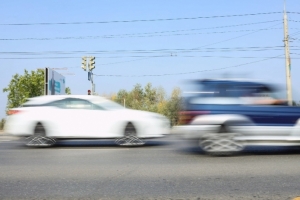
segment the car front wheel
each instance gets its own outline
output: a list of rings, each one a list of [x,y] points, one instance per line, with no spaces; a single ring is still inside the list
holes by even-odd
[[[42,147],[46,147],[53,146],[56,142],[56,140],[52,138],[46,136],[46,131],[44,127],[41,123],[38,123],[35,127],[33,135],[27,138],[26,146]]]
[[[118,138],[115,142],[117,142],[115,143],[121,146],[140,146],[145,144],[145,142],[137,136],[137,132],[136,129],[132,123],[128,123],[125,128],[124,131],[124,135],[122,138]]]
[[[234,139],[240,134],[235,133],[231,133],[227,128],[222,125],[219,132],[217,133],[208,133],[204,135],[199,139],[198,143],[201,149],[207,153],[211,155],[220,156],[227,156],[232,155],[235,153],[242,151],[244,147],[242,143]]]

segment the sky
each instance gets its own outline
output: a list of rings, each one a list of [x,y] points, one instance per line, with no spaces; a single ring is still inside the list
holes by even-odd
[[[162,86],[169,95],[174,87],[182,87],[185,80],[195,79],[228,77],[254,79],[279,84],[285,89],[286,80],[285,73],[283,22],[283,0],[212,0],[208,1],[200,0],[148,0],[143,1],[129,0],[92,0],[88,1],[72,0],[54,0],[48,1],[32,0],[28,1],[18,0],[0,2],[0,118],[5,117],[5,109],[7,101],[7,93],[3,93],[2,89],[6,87],[15,73],[23,74],[25,69],[29,71],[47,67],[54,68],[67,68],[67,70],[56,70],[66,76],[66,86],[71,88],[72,94],[87,94],[87,90],[91,89],[91,84],[88,80],[87,72],[81,69],[81,56],[95,56],[96,66],[94,70],[94,82],[96,86],[96,92],[100,94],[109,94],[116,93],[121,89],[131,90],[135,84],[145,85],[150,82],[155,87]],[[300,7],[299,0],[286,0],[286,9],[288,13],[292,72],[293,95],[295,100],[300,100],[299,90],[300,80],[298,76],[300,72],[299,66],[300,50],[298,46],[300,42]]]

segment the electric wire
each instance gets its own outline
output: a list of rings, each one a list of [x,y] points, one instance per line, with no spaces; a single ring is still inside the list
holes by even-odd
[[[103,21],[75,22],[50,22],[30,23],[12,23],[0,24],[0,26],[23,26],[42,25],[68,25],[97,24],[101,24],[120,23],[125,23],[144,22],[149,22],[168,21],[188,20],[206,19],[217,18],[242,17],[249,16],[265,15],[276,14],[280,14],[283,12],[267,12],[263,13],[258,13],[240,14],[228,15],[210,16],[190,17],[167,18],[153,19],[146,19],[126,20],[121,20],[107,21]]]
[[[105,77],[156,77],[169,76],[182,75],[198,73],[203,72],[214,71],[221,70],[225,69],[238,67],[247,65],[256,63],[261,62],[272,59],[279,57],[285,54],[281,54],[270,58],[259,60],[251,62],[240,64],[232,66],[219,68],[210,69],[194,71],[187,72],[173,73],[157,74],[153,74],[135,75],[125,75],[107,74],[100,75],[98,74],[93,74],[94,76]]]
[[[0,41],[12,41],[33,40],[39,40],[43,41],[54,40],[69,40],[73,39],[77,40],[88,39],[105,39],[126,38],[140,38],[153,37],[174,36],[198,35],[205,34],[222,34],[226,33],[243,32],[256,31],[277,30],[282,29],[280,28],[265,28],[261,29],[250,29],[242,30],[224,31],[206,32],[186,33],[174,33],[177,32],[189,31],[202,30],[200,29],[179,30],[173,31],[166,31],[158,32],[146,33],[126,34],[106,35],[86,36],[72,36],[60,37],[56,37],[36,38],[0,38]],[[166,33],[173,33],[171,34],[164,34]],[[299,29],[297,28],[290,28],[293,29]],[[279,20],[275,20],[273,21],[277,21]]]
[[[280,45],[281,46],[260,46],[238,47],[230,47],[208,48],[199,47],[195,48],[186,48],[164,49],[150,49],[122,50],[99,50],[89,51],[85,50],[77,51],[54,51],[32,52],[28,52],[24,51],[16,52],[7,51],[0,52],[0,56],[2,54],[27,55],[48,55],[55,54],[59,55],[64,54],[62,55],[69,54],[117,54],[122,53],[120,54],[129,53],[144,54],[161,53],[188,52],[208,52],[229,51],[245,51],[250,50],[248,51],[259,50],[257,51],[266,50],[283,50],[281,49],[285,47]],[[295,50],[299,50],[299,46],[290,46],[291,50],[293,47]]]

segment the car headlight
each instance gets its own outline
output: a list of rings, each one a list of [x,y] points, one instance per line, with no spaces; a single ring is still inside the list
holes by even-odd
[[[164,116],[162,115],[153,115],[153,119],[154,118],[161,121],[163,125],[163,126],[170,127],[170,120]]]

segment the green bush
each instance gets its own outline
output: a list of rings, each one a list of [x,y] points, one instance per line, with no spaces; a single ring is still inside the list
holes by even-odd
[[[0,125],[0,130],[3,130],[5,122],[5,121],[4,117],[2,120],[1,118]]]

